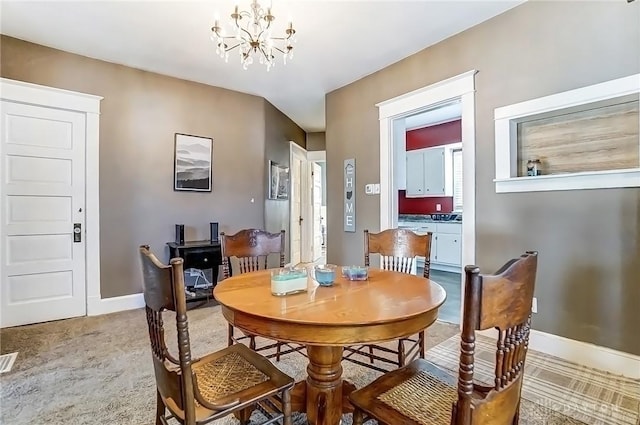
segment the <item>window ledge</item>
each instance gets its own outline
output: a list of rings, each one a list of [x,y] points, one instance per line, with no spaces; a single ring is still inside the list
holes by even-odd
[[[614,170],[547,175],[517,177],[502,179],[494,179],[496,189],[496,193],[547,191],[591,189],[633,187],[640,187],[640,168],[634,168],[632,169]]]

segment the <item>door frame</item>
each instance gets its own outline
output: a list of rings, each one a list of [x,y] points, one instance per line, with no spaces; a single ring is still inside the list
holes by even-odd
[[[475,264],[475,243],[476,239],[475,224],[476,220],[475,187],[475,152],[476,148],[475,131],[475,75],[478,70],[471,70],[458,75],[376,104],[379,109],[380,137],[380,230],[397,227],[398,200],[394,193],[397,187],[394,183],[395,168],[394,129],[393,121],[459,98],[461,102],[461,116],[463,163],[463,188],[462,253],[462,265]],[[464,299],[464,273],[461,273],[461,299]],[[461,302],[461,316],[463,307]]]
[[[325,174],[324,179],[323,186],[326,185],[326,150],[321,151],[307,151],[307,159],[309,163],[325,163]],[[311,257],[313,257],[313,223],[309,221],[309,232],[311,244]],[[312,197],[310,201],[311,207],[310,217],[313,217],[313,201]],[[310,181],[310,185],[313,186],[313,177],[309,174]],[[327,247],[328,245],[325,239],[325,258],[327,254]],[[325,224],[326,222],[326,216],[325,218]],[[327,188],[322,188],[325,190]]]
[[[100,279],[100,231],[99,208],[99,127],[100,103],[103,97],[4,78],[0,78],[0,99],[12,102],[59,109],[64,109],[84,113],[86,120],[85,173],[85,255],[86,315],[102,314],[105,307],[101,306]],[[3,248],[5,243],[0,243],[0,259],[4,255]],[[2,222],[4,210],[0,207],[0,222]],[[2,158],[2,144],[0,144],[0,158]],[[0,200],[5,194],[0,192]]]
[[[311,192],[311,174],[308,157],[308,152],[295,142],[290,141],[290,156],[289,161],[290,173],[290,194],[293,187],[293,174],[292,169],[294,157],[296,157],[302,161],[300,186],[301,190],[300,199],[301,204],[300,209],[303,220],[300,237],[301,237],[300,262],[309,262],[312,256],[310,240],[312,240],[312,236],[309,232],[309,219],[312,215]],[[291,230],[297,221],[293,216],[293,205],[290,195],[289,204],[289,218],[290,228]],[[292,233],[290,229],[289,239],[289,246],[291,250],[291,237]]]

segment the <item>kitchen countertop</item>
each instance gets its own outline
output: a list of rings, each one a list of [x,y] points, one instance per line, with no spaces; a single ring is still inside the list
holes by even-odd
[[[462,213],[439,213],[437,214],[399,214],[398,219],[399,223],[413,222],[420,223],[448,223],[446,222],[458,223],[462,222]],[[450,216],[448,217],[455,216],[455,219],[437,219],[432,216]]]

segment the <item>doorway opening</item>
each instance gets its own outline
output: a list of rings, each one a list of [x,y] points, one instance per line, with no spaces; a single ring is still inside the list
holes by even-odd
[[[447,300],[439,310],[439,319],[451,323],[459,323],[461,304],[462,240],[461,240],[463,212],[462,185],[461,101],[457,99],[414,114],[394,119],[394,156],[397,160],[398,169],[393,184],[398,196],[398,227],[410,230],[417,234],[432,234],[430,262],[430,278],[440,284],[447,293]],[[416,257],[416,273],[423,276],[425,257]]]
[[[326,257],[326,157],[325,151],[315,151],[309,152],[293,142],[290,142],[290,182],[291,186],[290,207],[290,230],[289,234],[290,258],[289,264],[293,265],[312,262],[323,263]]]
[[[451,295],[460,294],[460,301],[464,295],[464,278],[462,273],[453,275],[439,275],[457,270],[447,269],[459,256],[461,266],[475,263],[475,69],[468,72],[394,98],[378,104],[380,123],[380,230],[400,226],[400,190],[404,181],[405,199],[409,191],[414,198],[425,198],[424,194],[435,180],[427,178],[434,169],[443,181],[437,181],[438,195],[451,195],[453,205],[453,186],[454,168],[460,173],[457,197],[463,210],[459,224],[450,220],[457,212],[452,204],[451,211],[444,211],[444,202],[434,202],[434,213],[429,215],[429,221],[420,226],[422,231],[430,231],[438,238],[433,255],[438,256],[438,241],[442,245],[439,270],[432,267],[432,280],[446,286],[458,284],[459,292],[452,289],[446,292]],[[422,114],[436,115],[457,108],[457,112],[441,120],[440,125],[451,119],[459,118],[460,124],[458,145],[450,147],[438,147],[437,151],[441,156],[437,163],[441,168],[436,167],[436,150],[409,154],[407,142],[407,122]],[[462,303],[459,304],[457,320],[451,314],[440,314],[443,320],[459,322],[462,314]],[[441,212],[436,210],[439,203]]]
[[[326,200],[326,151],[308,151],[307,158],[310,164],[311,170],[312,200],[312,214],[313,220],[311,232],[312,236],[311,261],[320,264],[326,264],[326,252],[327,218],[326,211],[327,207]]]

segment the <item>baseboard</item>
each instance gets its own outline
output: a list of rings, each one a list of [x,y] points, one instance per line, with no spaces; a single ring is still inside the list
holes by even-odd
[[[561,358],[568,361],[593,368],[634,379],[640,379],[640,356],[635,355],[592,344],[570,339],[560,336],[535,330],[531,330],[530,335],[529,347],[534,350]],[[496,339],[497,338],[496,331],[492,330],[481,331],[480,334]]]
[[[460,266],[444,265],[446,264],[431,263],[430,265],[430,269],[433,270],[437,270],[447,272],[458,273],[462,273],[462,269]],[[422,265],[424,268],[424,263]]]
[[[87,308],[87,316],[93,316],[111,313],[145,307],[144,297],[142,293],[138,293],[129,295],[109,298],[89,297]]]

